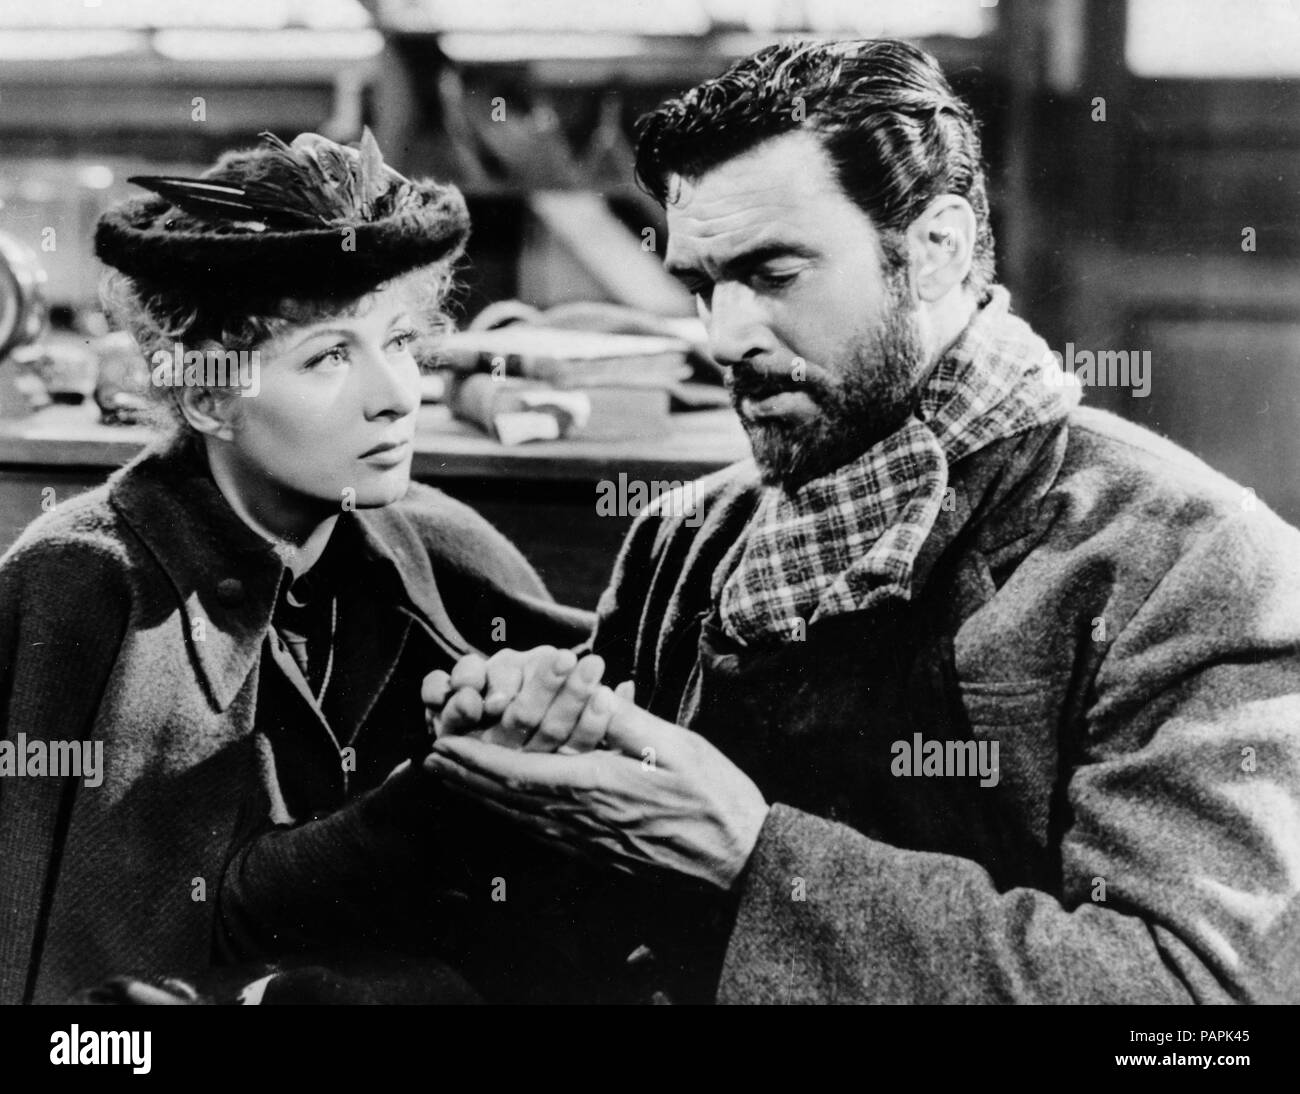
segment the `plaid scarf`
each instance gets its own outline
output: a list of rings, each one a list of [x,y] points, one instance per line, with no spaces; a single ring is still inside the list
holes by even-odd
[[[938,363],[921,392],[917,415],[855,460],[789,494],[779,487],[765,488],[746,532],[718,569],[713,590],[725,632],[742,643],[800,640],[807,625],[821,618],[865,609],[889,597],[910,598],[914,563],[947,497],[949,466],[993,442],[1060,419],[1080,400],[1081,388],[1067,382],[1045,342],[1009,310],[1009,293],[995,286],[989,299]]]

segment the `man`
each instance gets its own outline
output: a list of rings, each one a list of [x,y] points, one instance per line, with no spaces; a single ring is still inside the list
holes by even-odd
[[[1042,340],[1010,312],[1007,292],[992,284],[992,242],[975,124],[928,54],[900,42],[772,46],[648,115],[639,131],[638,175],[668,209],[667,268],[693,290],[755,457],[702,481],[703,515],[688,522],[666,503],[635,523],[602,601],[592,646],[610,678],[631,680],[637,705],[588,684],[601,665],[586,657],[563,689],[538,685],[547,653],[472,659],[425,682],[441,736],[428,765],[536,835],[645,878],[704,882],[719,929],[693,957],[720,1001],[1079,1002],[1297,1000],[1300,868],[1300,534],[1183,450],[1110,415],[1081,409]]]

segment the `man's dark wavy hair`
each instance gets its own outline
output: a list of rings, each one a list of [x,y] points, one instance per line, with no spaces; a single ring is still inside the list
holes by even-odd
[[[954,94],[933,56],[903,41],[883,39],[830,42],[793,41],[770,46],[737,62],[722,75],[701,84],[643,116],[637,123],[636,175],[644,188],[664,206],[670,201],[669,186],[674,174],[693,180],[768,139],[807,128],[822,140],[843,192],[868,215],[882,236],[889,265],[896,268],[903,263],[903,231],[934,197],[948,192],[966,198],[975,213],[978,229],[967,286],[980,294],[994,278],[993,240],[977,124],[968,106]]]

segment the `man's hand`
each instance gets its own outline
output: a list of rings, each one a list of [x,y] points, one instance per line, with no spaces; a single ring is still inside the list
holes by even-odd
[[[615,695],[604,750],[577,755],[550,755],[514,750],[467,737],[441,736],[424,763],[451,785],[517,822],[537,837],[598,859],[615,869],[637,873],[667,870],[704,880],[726,891],[734,886],[750,856],[769,808],[754,782],[703,737],[654,716]]]
[[[544,645],[528,651],[501,650],[486,659],[475,653],[461,658],[450,673],[439,669],[427,675],[421,687],[427,722],[435,737],[473,735],[500,746],[535,751],[585,752],[598,746],[605,734],[612,707],[612,694],[601,683],[605,661],[595,654],[579,658],[571,651]]]

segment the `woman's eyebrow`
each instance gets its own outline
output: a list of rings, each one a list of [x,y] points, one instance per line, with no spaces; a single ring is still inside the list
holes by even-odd
[[[351,330],[343,328],[323,328],[325,329],[314,330],[306,334],[283,352],[289,353],[293,352],[312,341],[321,338],[327,337],[349,339],[355,336]]]
[[[308,332],[282,352],[291,353],[317,339],[329,337],[348,340],[356,337],[356,332],[348,328],[323,328]],[[409,310],[397,314],[389,322],[386,329],[390,331],[395,326],[403,320],[410,321]]]

